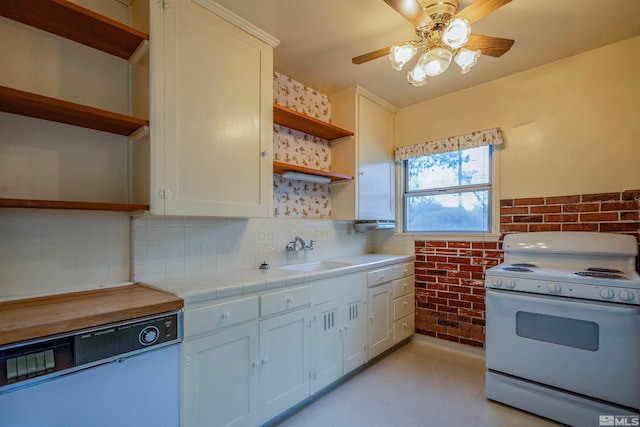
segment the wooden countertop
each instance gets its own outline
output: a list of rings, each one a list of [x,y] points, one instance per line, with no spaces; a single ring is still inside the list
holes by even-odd
[[[182,309],[184,305],[184,300],[171,293],[141,284],[134,284],[110,288],[61,294],[10,301],[0,302],[0,345],[22,341],[94,327],[104,324],[122,321]]]

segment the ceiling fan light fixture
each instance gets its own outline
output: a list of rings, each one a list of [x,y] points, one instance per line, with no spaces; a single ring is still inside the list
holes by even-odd
[[[417,66],[421,67],[424,74],[431,77],[441,75],[448,67],[452,58],[452,53],[449,49],[438,47],[429,50],[422,54],[418,62]]]
[[[461,48],[469,39],[471,32],[470,24],[465,18],[455,18],[448,25],[443,32],[442,37],[442,42],[453,49]]]
[[[472,66],[473,67],[477,62],[477,60],[481,53],[479,50],[471,50],[463,48],[458,51],[454,57],[454,61],[460,66],[461,70],[461,74],[466,74]]]
[[[409,83],[416,87],[423,86],[427,83],[427,76],[424,72],[421,66],[417,65],[407,73],[407,79]]]
[[[390,49],[389,58],[391,62],[392,66],[395,70],[401,70],[403,66],[415,56],[417,50],[415,41],[410,41],[403,44],[397,45],[393,45]]]

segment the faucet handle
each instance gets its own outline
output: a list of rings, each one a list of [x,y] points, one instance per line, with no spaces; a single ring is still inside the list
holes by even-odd
[[[308,249],[309,249],[313,250],[314,248],[314,243],[316,243],[316,240],[311,239],[309,245],[308,244]]]
[[[296,250],[296,241],[290,241],[286,246],[286,251],[289,252],[295,252]]]

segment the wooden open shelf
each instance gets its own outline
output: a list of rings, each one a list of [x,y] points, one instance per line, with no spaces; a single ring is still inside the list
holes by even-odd
[[[349,175],[336,173],[329,171],[324,171],[290,164],[274,161],[273,164],[273,174],[282,174],[287,171],[291,171],[304,173],[313,175],[326,177],[330,178],[332,182],[341,181],[351,181],[355,178]]]
[[[273,105],[273,117],[274,123],[315,136],[328,140],[332,140],[354,135],[354,133],[326,122],[314,118],[275,103]]]
[[[0,86],[0,111],[38,118],[112,133],[127,136],[132,134],[142,127],[149,125],[149,121],[61,100],[5,87]]]
[[[0,4],[0,15],[63,37],[128,60],[142,42],[150,37],[146,34],[65,0],[2,0]]]
[[[130,211],[142,211],[149,210],[149,205],[143,204],[108,203],[68,201],[46,200],[16,199],[12,199],[0,198],[0,207],[13,208],[55,209],[84,210],[117,211],[129,212]]]

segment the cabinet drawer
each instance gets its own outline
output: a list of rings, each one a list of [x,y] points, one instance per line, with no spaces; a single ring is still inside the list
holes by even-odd
[[[258,300],[256,296],[190,310],[185,310],[183,319],[184,325],[184,336],[187,337],[196,335],[221,329],[244,322],[256,319],[258,314]]]
[[[415,284],[415,276],[410,276],[399,279],[393,280],[393,297],[397,298],[414,292]]]
[[[310,305],[311,295],[311,286],[305,286],[285,290],[268,294],[261,296],[260,312],[262,316],[267,316],[308,305]]]
[[[393,277],[394,279],[398,279],[407,276],[413,275],[414,273],[414,263],[412,262],[408,262],[406,263],[395,265],[393,267]]]
[[[368,287],[369,287],[384,283],[392,280],[393,274],[393,267],[387,267],[378,269],[367,272],[367,283]]]
[[[393,335],[393,343],[395,344],[414,334],[415,328],[415,316],[413,314],[394,322]]]
[[[412,293],[402,297],[394,300],[394,320],[398,320],[410,314],[413,314],[415,310],[414,294]]]

